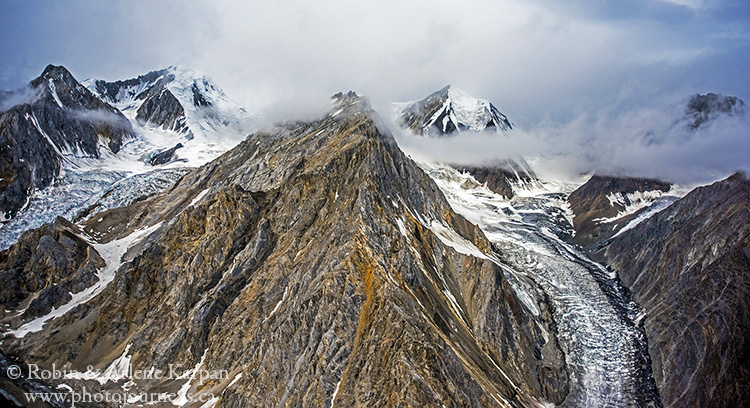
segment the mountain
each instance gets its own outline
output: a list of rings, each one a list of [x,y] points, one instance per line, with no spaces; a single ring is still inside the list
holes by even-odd
[[[153,151],[148,158],[152,164],[161,164],[174,160],[183,160],[195,165],[202,165],[234,146],[255,129],[257,118],[247,113],[244,109],[230,101],[222,90],[209,78],[191,69],[173,66],[165,69],[150,72],[132,79],[109,82],[102,80],[89,80],[85,82],[90,89],[103,100],[120,109],[136,126]]]
[[[470,166],[453,165],[457,170],[471,174],[474,180],[481,184],[485,184],[488,189],[508,199],[510,199],[516,195],[516,190],[531,187],[538,185],[539,181],[533,171],[523,159],[517,160],[506,160],[502,163]],[[466,180],[467,187],[472,184],[472,180]]]
[[[653,374],[665,407],[724,407],[745,406],[750,399],[750,307],[748,302],[750,290],[750,180],[739,172],[725,180],[696,189],[661,212],[611,240],[597,255],[616,271],[644,312],[641,317],[649,340],[649,350],[653,363]]]
[[[244,407],[253,406],[544,406],[565,401],[571,379],[548,301],[538,292],[529,298],[528,279],[504,265],[481,230],[454,212],[434,182],[402,152],[365,100],[352,93],[337,95],[334,109],[316,121],[287,123],[255,134],[214,161],[185,175],[172,188],[127,206],[103,211],[80,223],[81,232],[64,225],[26,234],[24,241],[1,254],[7,259],[24,244],[32,254],[16,261],[16,271],[27,270],[35,260],[54,259],[55,248],[76,248],[82,237],[88,257],[70,256],[66,268],[51,268],[45,287],[61,286],[72,293],[70,301],[35,319],[17,319],[21,308],[44,287],[29,285],[25,301],[4,304],[11,328],[3,342],[3,350],[42,367],[67,367],[69,375],[53,384],[77,389],[171,393],[176,404],[189,404],[186,396],[200,393],[213,395],[208,406]],[[107,265],[97,270],[98,283],[81,290],[66,284],[87,259],[96,262],[95,251]],[[171,363],[189,375],[160,380],[136,378],[131,374],[168,370]],[[199,371],[219,374],[203,381],[191,375]]]
[[[449,85],[421,100],[413,102],[399,103],[394,105],[398,124],[416,134],[426,136],[444,136],[463,131],[472,131],[477,132],[493,128],[496,132],[512,130],[512,126],[509,120],[493,105],[487,100],[477,99],[454,87]]]
[[[616,177],[593,175],[588,181],[570,194],[567,199],[574,216],[573,225],[575,232],[572,242],[586,248],[594,247],[622,231],[633,227],[647,217],[664,208],[673,202],[678,198],[670,183],[652,179],[625,177]]]
[[[695,130],[705,123],[722,115],[740,115],[744,114],[745,104],[742,99],[732,96],[728,96],[712,93],[706,94],[697,94],[692,96],[688,102],[685,115],[689,123],[690,128]]]
[[[110,153],[118,153],[124,142],[135,137],[130,123],[120,111],[99,99],[74,79],[64,67],[49,65],[38,78],[30,82],[28,89],[18,91],[32,96],[26,100],[13,105],[0,114],[0,213],[3,221],[10,219],[26,206],[34,192],[50,185],[60,173],[66,162],[74,162],[81,158],[100,158],[106,149]]]
[[[191,168],[205,164],[235,146],[255,129],[256,119],[228,99],[221,89],[206,77],[188,69],[172,67],[123,81],[85,81],[79,84],[64,67],[49,66],[28,88],[20,91],[1,93],[0,104],[3,108],[0,139],[6,140],[0,150],[12,149],[0,159],[0,207],[3,223],[0,227],[0,249],[6,248],[16,241],[24,230],[38,227],[61,216],[69,220],[84,218],[97,210],[121,206],[168,187]]]

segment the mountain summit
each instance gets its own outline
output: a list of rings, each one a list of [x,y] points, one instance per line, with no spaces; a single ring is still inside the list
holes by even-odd
[[[427,136],[432,135],[444,136],[463,131],[470,131],[479,132],[493,127],[496,131],[507,131],[512,129],[512,125],[506,116],[487,100],[475,98],[463,91],[449,85],[419,101],[395,104],[396,115],[398,124],[416,134]]]
[[[192,69],[176,66],[171,66],[165,69],[153,71],[135,78],[110,82],[102,80],[90,80],[85,82],[88,87],[103,100],[119,108],[127,116],[142,125],[180,133],[190,140],[198,133],[222,133],[233,132],[243,138],[248,134],[252,118],[244,109],[230,101],[222,90],[209,78]]]

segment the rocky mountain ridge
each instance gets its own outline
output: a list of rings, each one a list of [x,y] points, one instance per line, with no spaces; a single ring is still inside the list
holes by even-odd
[[[102,254],[109,268],[119,268],[112,282],[95,297],[49,322],[39,332],[16,328],[19,339],[4,342],[4,347],[33,362],[82,370],[89,364],[105,368],[120,356],[135,368],[164,367],[170,363],[228,371],[228,377],[207,381],[136,382],[132,389],[166,392],[213,392],[221,406],[234,407],[278,405],[335,406],[537,406],[565,400],[568,377],[547,306],[528,304],[497,259],[481,230],[453,212],[433,182],[403,154],[362,98],[339,94],[336,109],[317,121],[290,124],[254,135],[217,160],[185,176],[169,190],[129,206],[100,213],[81,226],[96,248],[127,241],[134,231],[147,231],[126,250],[124,261]],[[97,385],[93,381],[65,379],[68,386]],[[104,387],[120,388],[125,379],[104,382]]]

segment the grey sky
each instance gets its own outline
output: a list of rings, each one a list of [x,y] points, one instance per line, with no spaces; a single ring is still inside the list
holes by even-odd
[[[566,127],[584,117],[612,116],[615,124],[626,110],[641,110],[683,99],[691,94],[713,92],[735,95],[750,101],[750,3],[746,0],[571,0],[520,0],[418,1],[388,0],[361,2],[346,0],[237,1],[233,0],[164,1],[150,0],[124,1],[71,0],[63,1],[5,0],[0,15],[0,89],[16,88],[38,75],[48,62],[67,66],[77,78],[123,79],[178,63],[195,68],[214,78],[232,99],[253,111],[279,116],[292,115],[338,91],[351,89],[369,96],[381,112],[388,102],[418,99],[450,83],[477,97],[489,99],[523,131],[556,124]]]
[[[564,2],[549,0],[394,1],[356,2],[342,0],[242,1],[53,1],[11,0],[3,2],[0,24],[1,47],[0,84],[5,89],[22,84],[39,74],[47,63],[64,64],[80,79],[91,77],[121,79],[174,64],[190,65],[213,77],[231,97],[251,109],[312,99],[349,89],[371,96],[376,102],[416,99],[451,83],[479,97],[490,99],[517,124],[530,127],[545,118],[564,122],[577,113],[616,104],[638,104],[651,98],[714,91],[748,98],[750,58],[750,3],[743,0],[633,0],[627,1],[575,0]]]

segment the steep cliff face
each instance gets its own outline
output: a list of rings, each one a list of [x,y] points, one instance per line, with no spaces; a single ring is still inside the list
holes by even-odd
[[[134,136],[130,123],[118,110],[98,99],[87,89],[76,81],[64,67],[49,65],[40,76],[31,82],[26,92],[34,96],[0,114],[0,219],[5,220],[13,217],[24,207],[35,190],[49,186],[59,174],[64,163],[81,158],[99,158],[101,144],[115,154],[121,148],[123,141]]]
[[[318,121],[290,124],[254,135],[220,158],[188,174],[166,192],[119,209],[108,210],[90,218],[83,227],[110,270],[118,269],[111,283],[65,315],[49,320],[41,331],[33,331],[40,321],[31,321],[12,333],[19,339],[5,341],[3,348],[32,362],[83,371],[89,363],[100,369],[123,363],[136,370],[165,369],[171,364],[227,374],[202,382],[185,378],[163,381],[132,379],[130,391],[212,393],[216,406],[537,406],[566,399],[569,377],[547,303],[531,304],[509,277],[482,231],[452,211],[433,181],[399,150],[365,102],[354,94],[338,95],[335,109]],[[73,387],[98,387],[98,381],[65,379]],[[127,379],[110,377],[102,386],[118,389]]]
[[[675,199],[663,197],[672,187],[670,183],[650,179],[623,177],[613,177],[594,175],[584,184],[569,195],[568,202],[573,213],[573,226],[576,232],[571,242],[590,249],[612,237],[651,207],[658,201],[662,201],[665,206]],[[660,209],[664,206],[658,205]]]
[[[643,223],[615,238],[598,254],[614,269],[645,311],[644,323],[648,338],[655,380],[665,407],[724,407],[747,406],[750,401],[750,325],[750,272],[750,182],[745,175],[736,174],[728,179],[695,190]]]

